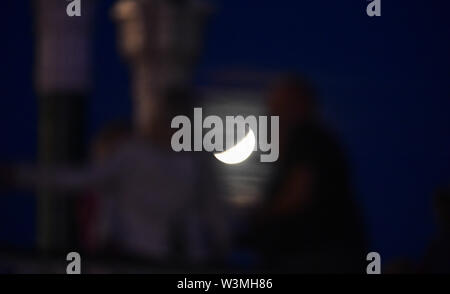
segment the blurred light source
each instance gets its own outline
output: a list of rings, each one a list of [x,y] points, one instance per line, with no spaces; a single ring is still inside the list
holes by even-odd
[[[254,133],[251,128],[249,131],[245,137],[239,142],[234,146],[223,152],[219,153],[215,153],[214,156],[219,160],[227,164],[237,164],[242,162],[246,160],[250,156],[253,151],[256,142]]]

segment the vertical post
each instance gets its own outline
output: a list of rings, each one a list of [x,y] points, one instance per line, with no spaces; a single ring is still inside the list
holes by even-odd
[[[85,104],[90,88],[90,67],[91,63],[90,52],[90,40],[91,22],[93,14],[93,0],[81,1],[81,16],[69,16],[66,11],[67,6],[72,2],[57,0],[34,0],[35,22],[35,86],[38,98],[39,111],[38,134],[38,162],[42,165],[66,164],[72,162],[79,162],[82,158],[84,143],[84,130]],[[38,194],[38,247],[45,252],[67,248],[73,239],[73,207],[71,199],[65,195],[59,195],[42,189]]]

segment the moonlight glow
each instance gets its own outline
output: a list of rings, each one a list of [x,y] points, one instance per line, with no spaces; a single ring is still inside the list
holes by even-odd
[[[215,153],[214,156],[219,160],[227,164],[237,164],[242,162],[246,160],[250,156],[254,149],[256,141],[255,136],[252,130],[250,129],[247,135],[239,142],[234,146],[220,153]]]

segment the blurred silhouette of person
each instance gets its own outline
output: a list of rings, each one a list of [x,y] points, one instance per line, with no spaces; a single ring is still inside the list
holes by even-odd
[[[423,261],[420,267],[420,271],[424,273],[441,273],[450,273],[450,187],[442,188],[437,191],[435,196],[434,203],[438,226],[438,231],[437,235],[428,248]]]
[[[198,264],[206,262],[211,258],[217,258],[221,254],[225,255],[228,248],[228,234],[226,221],[223,216],[223,207],[219,198],[219,194],[214,192],[211,176],[200,158],[192,153],[178,153],[173,151],[170,144],[172,132],[170,122],[175,115],[185,114],[192,100],[188,91],[176,88],[170,88],[164,92],[157,116],[151,124],[159,127],[140,128],[128,141],[121,144],[114,150],[106,150],[107,157],[84,167],[53,167],[45,168],[24,166],[16,168],[13,173],[13,178],[18,186],[41,187],[62,191],[79,191],[84,192],[88,190],[101,191],[102,197],[113,201],[113,215],[110,225],[110,248],[131,258],[146,259],[160,265]]]
[[[75,201],[76,218],[78,238],[78,242],[82,249],[88,253],[95,254],[108,247],[108,242],[111,230],[112,220],[115,214],[115,207],[114,202],[105,190],[88,189],[84,194]],[[100,165],[107,161],[121,148],[121,144],[130,139],[131,130],[126,123],[118,122],[113,122],[102,128],[98,134],[94,139],[91,146],[91,161],[93,164]]]
[[[337,141],[321,124],[317,112],[315,90],[305,78],[291,75],[282,78],[275,83],[269,94],[269,109],[272,115],[280,116],[280,158],[277,163],[276,172],[269,186],[266,202],[256,218],[249,241],[262,255],[266,269],[278,272],[346,272],[363,271],[365,267],[362,262],[364,258],[364,239],[359,216],[352,198],[352,192],[350,187],[348,166],[343,152]]]

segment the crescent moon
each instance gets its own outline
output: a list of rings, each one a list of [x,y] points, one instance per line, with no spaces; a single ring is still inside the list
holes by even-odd
[[[237,164],[242,162],[246,160],[250,156],[254,149],[256,141],[255,136],[252,130],[250,129],[247,135],[239,142],[234,146],[225,151],[218,153],[213,154],[218,160],[227,164]]]

